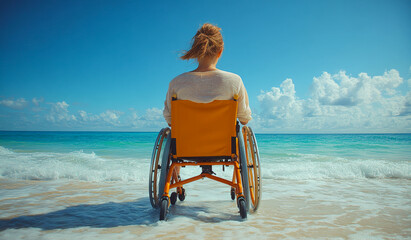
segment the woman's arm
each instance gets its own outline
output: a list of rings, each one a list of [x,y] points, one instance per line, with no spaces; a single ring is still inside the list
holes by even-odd
[[[165,119],[169,126],[171,126],[171,92],[170,94],[171,88],[170,84],[166,95],[166,99],[164,103],[163,115]]]
[[[238,111],[237,116],[240,121],[244,126],[246,124],[252,119],[251,114],[251,110],[249,106],[249,101],[247,92],[242,81],[241,82],[238,95],[239,96],[238,101]]]

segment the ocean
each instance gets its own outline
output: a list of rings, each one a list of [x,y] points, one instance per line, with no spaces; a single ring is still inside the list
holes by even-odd
[[[256,134],[260,155],[262,171],[262,202],[258,211],[249,215],[246,221],[241,220],[236,203],[230,200],[230,189],[225,185],[206,179],[186,185],[187,196],[185,201],[172,206],[166,222],[158,222],[159,210],[151,207],[148,196],[148,185],[150,160],[157,133],[119,132],[9,132],[0,132],[0,239],[71,239],[75,238],[96,239],[143,239],[168,237],[186,239],[230,239],[234,238],[279,239],[307,238],[312,239],[411,239],[411,134]],[[202,172],[198,167],[186,167],[180,171],[183,179]],[[212,169],[220,176],[231,179],[232,169]]]

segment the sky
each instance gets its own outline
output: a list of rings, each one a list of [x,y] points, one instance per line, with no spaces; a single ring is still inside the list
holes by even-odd
[[[181,52],[190,48],[191,39],[202,24],[208,22],[221,27],[225,45],[224,51],[217,67],[240,75],[248,92],[253,119],[249,124],[255,132],[266,133],[411,133],[411,1],[390,0],[280,1],[95,1],[44,1],[2,0],[0,7],[0,130],[69,131],[158,131],[167,125],[161,114],[169,82],[177,75],[196,68],[196,62],[180,60]]]

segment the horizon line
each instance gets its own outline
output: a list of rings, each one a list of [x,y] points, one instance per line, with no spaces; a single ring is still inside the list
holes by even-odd
[[[369,134],[367,135],[388,134],[411,134],[411,132],[348,132],[346,133],[336,132],[285,132],[255,132],[255,134],[267,134],[288,135],[302,135],[306,134],[315,135],[313,134],[322,135],[328,135],[339,134],[344,135],[342,134],[351,135],[358,134],[358,135],[362,134],[364,135]],[[160,131],[132,131],[110,130],[0,130],[0,132],[74,132],[72,133],[79,132],[79,133],[83,132],[110,133],[157,133]]]

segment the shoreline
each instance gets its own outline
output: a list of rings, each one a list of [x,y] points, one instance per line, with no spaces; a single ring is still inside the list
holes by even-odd
[[[158,222],[158,210],[151,208],[147,194],[146,184],[117,182],[93,182],[69,180],[43,181],[8,180],[0,179],[0,192],[9,191],[7,196],[3,194],[0,200],[1,215],[0,220],[0,238],[12,239],[31,237],[65,239],[71,236],[82,236],[93,239],[127,238],[179,237],[188,238],[197,237],[211,239],[218,237],[223,239],[253,237],[266,239],[271,238],[383,238],[406,239],[411,235],[411,208],[408,200],[411,195],[409,180],[388,179],[351,181],[343,180],[324,181],[318,180],[264,180],[261,206],[256,213],[249,214],[248,220],[241,221],[234,201],[229,200],[229,192],[226,186],[218,184],[206,180],[186,186],[188,194],[186,200],[170,207],[169,220],[165,222]]]

